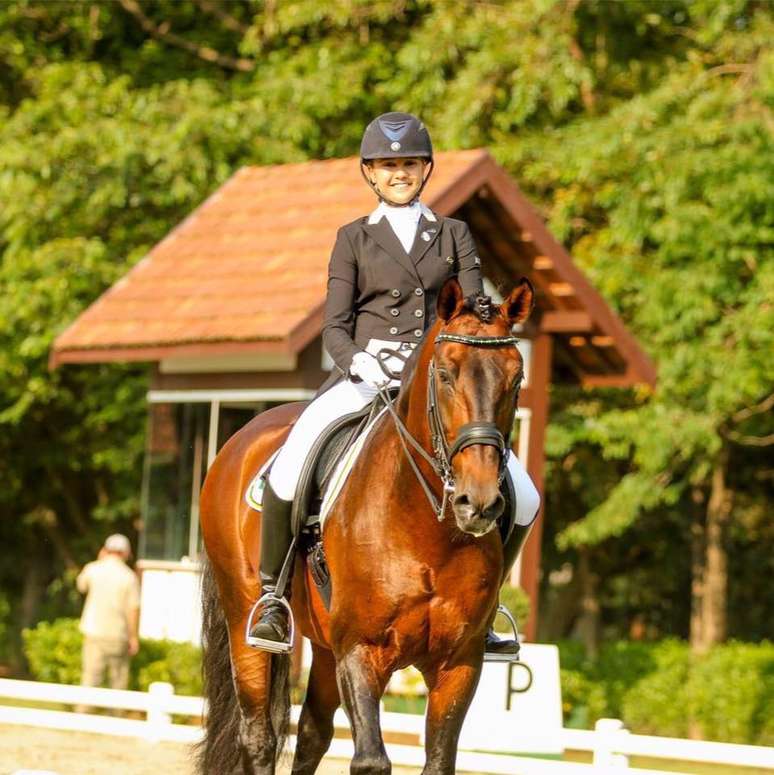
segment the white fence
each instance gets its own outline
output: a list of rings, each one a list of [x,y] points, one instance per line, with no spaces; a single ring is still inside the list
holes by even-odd
[[[153,741],[195,742],[201,739],[200,726],[172,723],[172,715],[201,718],[205,710],[204,699],[174,695],[172,685],[161,683],[152,684],[148,693],[0,679],[0,699],[76,705],[140,712],[147,716],[144,720],[24,707],[0,706],[0,723],[144,738]],[[725,764],[740,768],[751,767],[774,769],[774,748],[766,747],[686,740],[629,734],[619,720],[601,719],[594,731],[563,729],[560,734],[562,748],[593,752],[593,764],[579,764],[555,760],[544,760],[494,753],[459,751],[457,763],[458,772],[482,772],[509,775],[586,775],[593,773],[608,775],[658,775],[657,771],[629,768],[628,757],[635,755],[695,762]],[[424,736],[424,719],[418,715],[382,712],[382,727],[386,735],[397,733],[416,735],[419,744]],[[395,765],[420,767],[424,766],[424,752],[419,745],[387,744],[388,754]],[[334,739],[328,755],[333,758],[352,758],[353,748],[350,740]],[[338,710],[335,719],[336,729],[348,729],[348,722],[343,712]],[[301,708],[293,706],[291,717],[296,723]]]

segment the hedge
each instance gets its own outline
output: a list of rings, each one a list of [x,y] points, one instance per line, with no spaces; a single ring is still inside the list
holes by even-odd
[[[652,643],[619,641],[603,645],[597,660],[591,661],[584,659],[580,643],[560,642],[565,725],[590,728],[599,717],[621,718],[634,733],[681,737],[698,733],[702,738],[730,742],[771,745],[774,739],[774,644],[766,641],[758,644],[732,642],[716,646],[700,658],[692,653],[686,642],[670,639]]]
[[[705,739],[766,745],[774,745],[774,643],[764,642],[757,644],[732,642],[715,647],[702,657],[693,656],[686,642],[670,639],[652,643],[620,641],[604,644],[596,661],[587,660],[579,642],[560,642],[562,695],[565,725],[589,729],[601,717],[621,718],[632,732],[679,737],[698,732]],[[51,623],[43,622],[23,633],[24,650],[34,679],[71,684],[80,681],[82,639],[76,619],[59,619]],[[131,688],[145,690],[152,681],[169,681],[178,694],[201,696],[201,651],[190,644],[142,639],[139,654],[132,659]]]
[[[77,619],[62,618],[51,622],[41,622],[35,628],[23,630],[24,653],[31,673],[36,680],[70,684],[80,683],[82,640]],[[201,663],[201,650],[191,644],[163,640],[141,639],[139,652],[131,661],[130,688],[145,691],[153,681],[165,681],[174,685],[176,694],[200,696],[202,692]]]

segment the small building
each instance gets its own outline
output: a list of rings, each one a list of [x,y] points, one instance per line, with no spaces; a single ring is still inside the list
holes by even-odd
[[[332,365],[320,342],[328,262],[338,227],[374,209],[373,193],[360,180],[357,158],[240,169],[57,338],[51,356],[51,364],[145,361],[150,368],[149,424],[142,496],[142,527],[139,552],[143,581],[142,632],[148,636],[197,639],[197,557],[201,549],[198,522],[198,496],[207,468],[224,442],[257,413],[279,403],[311,399]],[[537,290],[536,311],[521,333],[527,380],[520,396],[516,450],[540,490],[543,482],[544,444],[551,382],[573,382],[591,386],[624,386],[655,381],[654,367],[630,333],[550,233],[513,180],[484,150],[437,153],[436,170],[423,198],[437,212],[466,220],[479,247],[487,289],[495,296],[526,274]],[[537,608],[542,521],[537,522],[515,574]],[[527,636],[534,635],[534,620],[527,625]]]

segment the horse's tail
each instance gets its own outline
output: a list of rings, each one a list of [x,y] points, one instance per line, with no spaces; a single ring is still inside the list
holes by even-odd
[[[207,703],[206,716],[204,720],[204,737],[197,747],[197,771],[203,775],[210,775],[216,772],[229,774],[240,772],[240,751],[239,736],[240,714],[232,673],[227,622],[220,600],[211,564],[205,556],[203,561],[201,597],[202,603],[202,642],[203,646],[202,665],[204,692]]]
[[[290,699],[290,666],[291,660],[289,654],[276,654],[272,656],[271,671],[270,710],[272,728],[276,738],[276,757],[278,761],[284,750],[289,733],[291,704]]]
[[[207,713],[204,723],[204,737],[197,747],[197,770],[202,775],[210,775],[215,772],[225,775],[241,773],[241,745],[239,735],[241,718],[232,669],[227,622],[221,603],[211,564],[205,556],[202,569],[202,626],[204,695],[207,701]],[[270,720],[276,739],[276,758],[279,759],[288,736],[290,721],[290,657],[286,655],[273,655],[271,665]]]

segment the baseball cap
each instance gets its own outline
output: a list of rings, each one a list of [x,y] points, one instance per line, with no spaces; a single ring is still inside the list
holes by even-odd
[[[131,553],[131,545],[129,540],[124,534],[112,534],[105,539],[104,547],[107,551],[120,553],[129,556]]]

